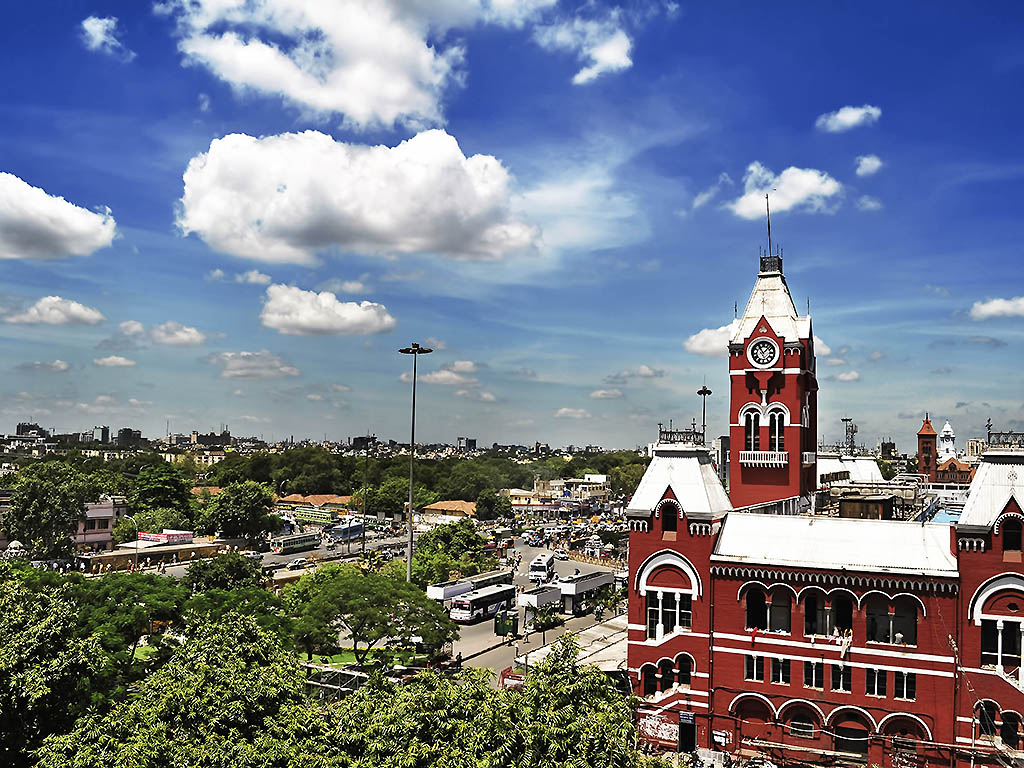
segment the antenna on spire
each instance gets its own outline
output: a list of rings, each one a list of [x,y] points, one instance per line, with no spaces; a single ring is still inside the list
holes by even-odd
[[[768,254],[770,257],[772,251],[771,242],[770,215],[769,196],[767,192],[765,196],[766,202],[766,217],[767,221],[768,243]]]
[[[734,318],[735,320],[738,316],[738,302],[734,302]]]

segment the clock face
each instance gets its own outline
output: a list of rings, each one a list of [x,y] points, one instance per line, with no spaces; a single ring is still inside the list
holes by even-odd
[[[761,367],[767,367],[775,361],[777,354],[776,346],[770,341],[763,339],[753,343],[749,348],[749,359],[755,365]]]

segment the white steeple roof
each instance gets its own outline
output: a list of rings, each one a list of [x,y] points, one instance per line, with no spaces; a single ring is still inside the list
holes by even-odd
[[[710,452],[704,448],[690,444],[676,443],[658,443],[654,447],[652,460],[627,507],[627,516],[649,516],[664,497],[666,489],[671,488],[683,511],[691,519],[697,518],[714,519],[733,508],[713,465]]]
[[[983,454],[976,473],[971,483],[968,498],[958,522],[958,527],[991,527],[1002,512],[1011,498],[1015,499],[1019,506],[1024,507],[1024,452],[1012,450],[989,450]]]
[[[783,274],[779,272],[761,272],[758,276],[742,317],[730,340],[731,343],[741,343],[753,333],[757,323],[763,315],[767,319],[775,333],[786,341],[798,341],[809,337],[811,330],[810,316],[799,316]]]

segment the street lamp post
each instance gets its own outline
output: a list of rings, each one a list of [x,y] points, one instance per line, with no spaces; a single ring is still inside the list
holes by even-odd
[[[416,399],[417,361],[419,355],[432,353],[431,348],[421,346],[417,343],[412,343],[410,347],[402,348],[398,351],[403,354],[411,354],[414,360],[412,386],[411,433],[410,444],[409,497],[407,516],[408,531],[407,554],[407,582],[411,582],[413,547],[413,493],[415,446],[415,421]]]
[[[139,530],[136,518],[132,515],[124,515],[124,518],[131,520],[136,529],[135,550],[135,557],[134,570],[138,571],[139,540]]]

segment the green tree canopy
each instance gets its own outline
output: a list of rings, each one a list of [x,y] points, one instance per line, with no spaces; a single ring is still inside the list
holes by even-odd
[[[133,509],[137,512],[161,509],[176,510],[187,516],[191,506],[191,482],[182,468],[166,461],[158,464],[149,464],[141,468],[135,483],[130,501]]]
[[[3,524],[7,540],[19,540],[34,558],[45,559],[69,557],[74,547],[73,537],[80,519],[84,516],[86,503],[96,500],[98,490],[89,477],[63,462],[38,462],[23,468],[14,479],[10,508],[3,517]]]
[[[279,519],[270,512],[273,501],[273,492],[266,486],[257,482],[248,480],[226,486],[204,506],[202,517],[197,527],[208,533],[218,533],[227,538],[239,538],[256,539],[279,528]]]
[[[248,586],[230,589],[214,589],[198,592],[185,604],[184,610],[186,617],[196,614],[204,620],[220,622],[231,613],[252,617],[263,629],[273,632],[286,647],[293,647],[292,621],[281,598],[263,587]]]
[[[55,587],[38,585],[33,589],[7,564],[0,562],[0,764],[14,768],[29,765],[29,753],[39,746],[46,735],[67,730],[91,702],[91,685],[103,668],[104,657],[96,639],[78,637],[78,616],[69,585]]]
[[[182,509],[160,508],[153,509],[142,509],[130,517],[122,517],[116,523],[113,532],[113,538],[116,543],[123,543],[136,540],[138,532],[160,532],[166,529],[178,530],[187,529],[191,526],[191,521],[186,513]]]
[[[225,552],[207,560],[199,560],[189,565],[184,581],[185,585],[194,591],[243,589],[249,587],[264,587],[266,579],[259,561],[246,557],[237,552]]]
[[[439,526],[423,534],[417,539],[413,557],[412,568],[413,581],[422,589],[428,585],[448,580],[454,570],[465,576],[477,574],[497,567],[497,560],[485,552],[484,547],[487,542],[469,519],[464,518],[456,522]]]

